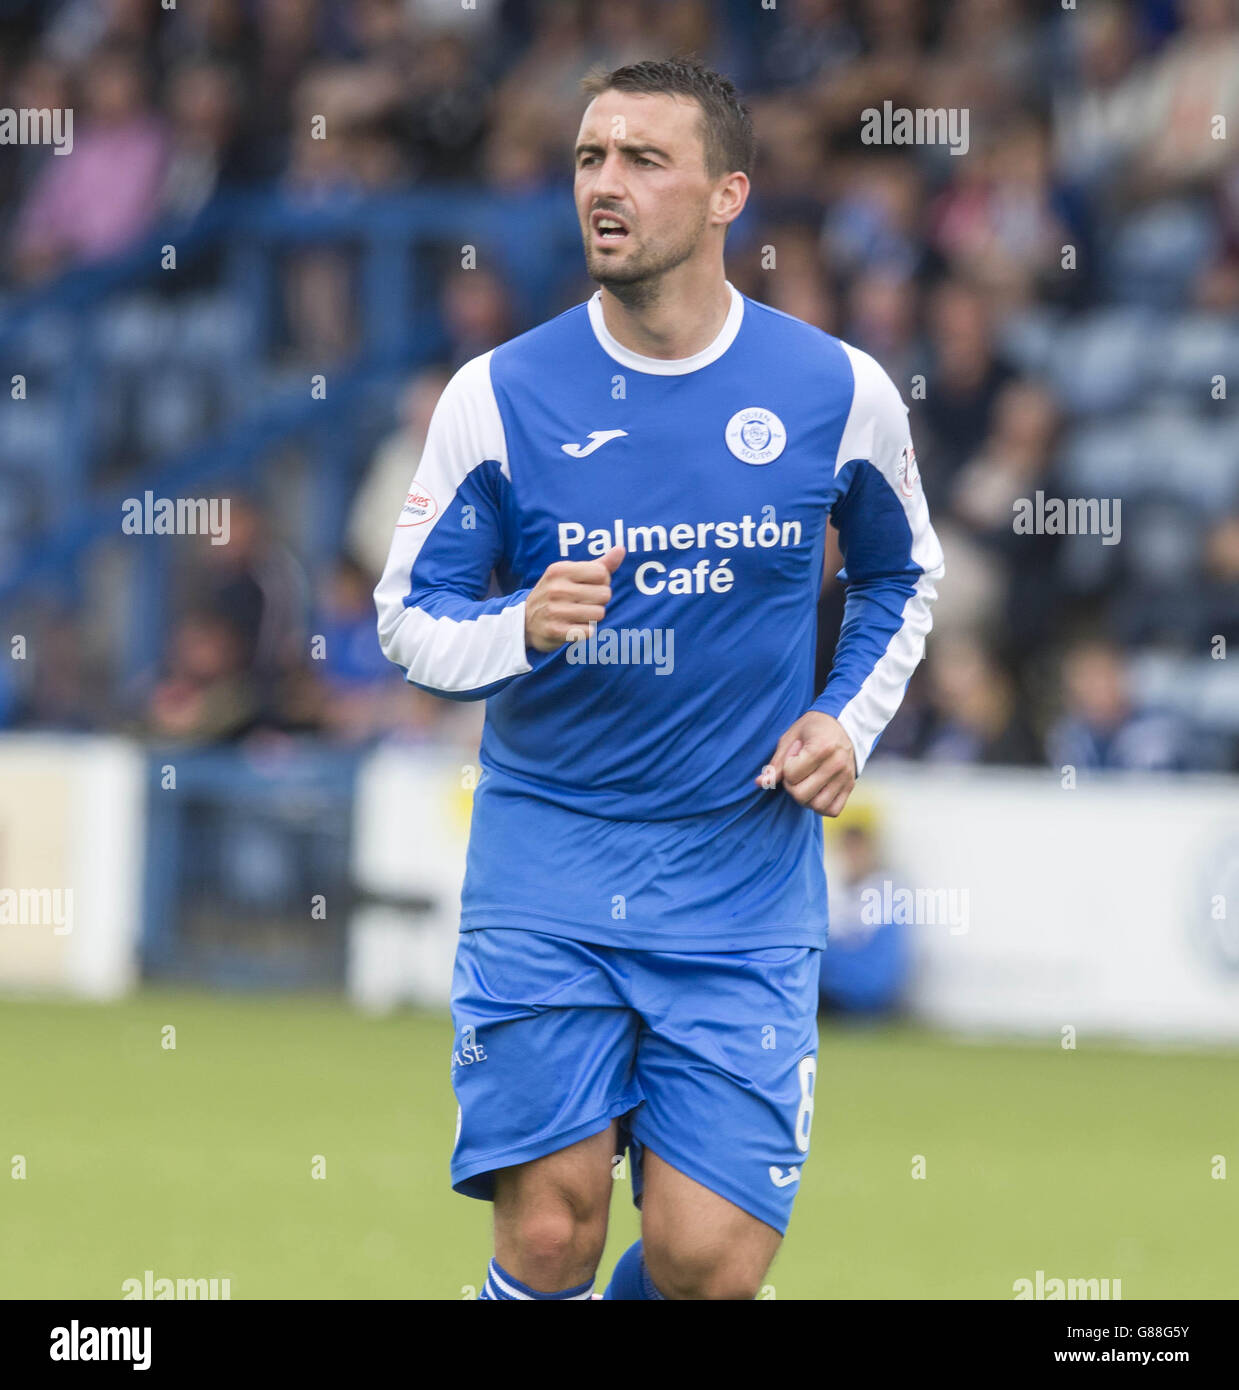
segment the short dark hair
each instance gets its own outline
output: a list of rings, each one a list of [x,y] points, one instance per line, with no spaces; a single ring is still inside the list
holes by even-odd
[[[608,71],[599,68],[590,72],[582,82],[583,89],[592,99],[609,90],[648,94],[665,94],[689,98],[697,102],[701,110],[703,142],[707,172],[713,179],[734,171],[751,172],[754,156],[754,133],[750,114],[731,79],[708,68],[696,58],[677,57],[663,60],[645,60]]]

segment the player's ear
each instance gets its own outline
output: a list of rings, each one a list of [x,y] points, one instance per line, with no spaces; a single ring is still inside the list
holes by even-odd
[[[717,185],[712,198],[712,213],[714,222],[718,225],[727,226],[737,218],[743,210],[749,194],[750,182],[746,174],[736,171],[723,178]]]

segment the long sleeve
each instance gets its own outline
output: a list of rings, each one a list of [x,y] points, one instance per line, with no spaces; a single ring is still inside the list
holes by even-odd
[[[845,344],[854,374],[854,397],[835,463],[835,472],[846,484],[832,511],[845,564],[838,576],[846,587],[844,616],[830,677],[812,708],[838,718],[854,745],[858,775],[901,701],[908,681],[922,657],[931,623],[930,603],[936,598],[935,582],[944,575],[943,552],[931,525],[908,428],[907,409],[891,380],[872,357]]]
[[[487,598],[492,572],[505,572],[503,506],[510,479],[504,430],[490,377],[490,352],[464,365],[449,382],[433,414],[421,461],[398,520],[385,569],[375,592],[380,645],[389,659],[405,669],[408,681],[450,699],[484,699],[543,660],[544,654],[526,650],[524,636],[526,588]]]

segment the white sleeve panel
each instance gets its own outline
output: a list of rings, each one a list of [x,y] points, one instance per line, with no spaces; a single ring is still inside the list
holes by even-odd
[[[884,649],[857,688],[851,689],[837,716],[853,743],[859,775],[873,746],[901,703],[907,683],[924,654],[926,636],[932,625],[930,605],[937,595],[935,584],[944,574],[944,556],[930,519],[911,440],[907,408],[890,377],[870,355],[843,343],[854,373],[854,397],[835,462],[836,476],[851,460],[866,460],[882,476],[902,509],[910,537],[910,551],[904,536],[897,547],[893,544],[880,574],[848,574],[859,590],[900,580],[913,585]]]
[[[489,577],[502,552],[500,520],[491,490],[470,476],[484,464],[494,464],[510,478],[504,428],[490,377],[490,352],[464,365],[448,383],[433,414],[422,459],[396,526],[385,570],[375,591],[380,645],[388,658],[406,670],[409,681],[451,694],[477,690],[530,670],[524,639],[524,598],[485,599]],[[471,528],[462,527],[459,501],[466,501],[474,510]]]

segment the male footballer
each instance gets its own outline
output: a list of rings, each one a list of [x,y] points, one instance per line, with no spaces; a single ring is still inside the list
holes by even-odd
[[[606,1238],[614,1156],[627,1150],[643,1236],[618,1262],[605,1299],[755,1299],[786,1228],[810,1145],[817,1043],[818,965],[828,923],[820,816],[838,816],[922,655],[943,558],[927,512],[900,394],[866,353],[738,293],[724,276],[724,236],[746,204],[753,151],[752,123],[731,82],[691,60],[645,61],[591,79],[575,152],[575,197],[589,273],[601,289],[587,302],[464,365],[445,388],[376,593],[381,646],[417,686],[454,699],[487,699],[452,996],[458,1128],[451,1168],[455,1191],[494,1202],[494,1254],[480,1298],[589,1300]],[[828,519],[838,528],[847,606],[832,671],[823,691],[814,689],[815,621]]]

